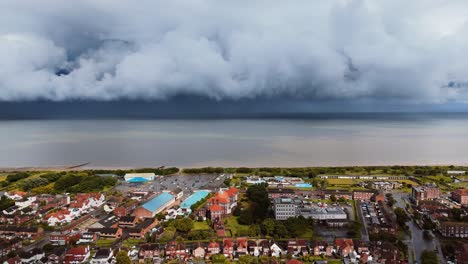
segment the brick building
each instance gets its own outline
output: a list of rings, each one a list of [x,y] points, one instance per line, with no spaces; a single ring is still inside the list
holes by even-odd
[[[412,198],[417,202],[423,200],[432,200],[436,199],[440,197],[440,192],[439,188],[435,185],[431,184],[427,184],[423,186],[413,186],[412,189]]]
[[[451,198],[462,205],[468,205],[468,189],[459,189],[452,192],[451,193]]]

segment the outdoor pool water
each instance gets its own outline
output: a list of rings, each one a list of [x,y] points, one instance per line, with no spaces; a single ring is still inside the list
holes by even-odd
[[[312,185],[309,183],[299,183],[294,185],[296,186],[294,187],[303,188],[312,188]]]
[[[210,192],[206,190],[200,190],[195,192],[182,202],[180,205],[181,208],[189,208],[194,204],[206,197]]]

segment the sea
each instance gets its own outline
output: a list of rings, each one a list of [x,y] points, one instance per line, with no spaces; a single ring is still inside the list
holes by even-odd
[[[108,119],[68,120],[64,119],[0,120],[0,168],[27,167],[70,166],[89,162],[88,168],[120,168],[166,166],[192,167],[213,166],[223,166],[272,167],[378,165],[450,165],[468,165],[468,113],[349,113],[345,114],[298,114],[292,115],[189,119]]]

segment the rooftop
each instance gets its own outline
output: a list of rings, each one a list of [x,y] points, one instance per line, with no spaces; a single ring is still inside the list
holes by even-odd
[[[149,201],[142,205],[142,207],[152,212],[156,211],[161,207],[172,199],[174,199],[174,197],[172,194],[165,192],[163,192]]]

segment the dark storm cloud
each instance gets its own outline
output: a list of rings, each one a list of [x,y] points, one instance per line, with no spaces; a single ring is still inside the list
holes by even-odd
[[[465,101],[467,90],[463,84],[468,83],[468,62],[464,57],[468,52],[468,1],[408,0],[243,1],[196,0],[192,1],[116,1],[108,0],[56,1],[52,0],[34,1],[0,1],[0,101],[40,100],[71,100],[164,99],[182,95],[192,95],[217,99],[235,100],[239,99],[292,97],[301,99],[378,100],[386,99],[421,102]]]

